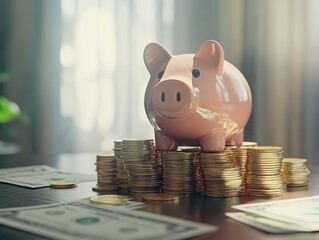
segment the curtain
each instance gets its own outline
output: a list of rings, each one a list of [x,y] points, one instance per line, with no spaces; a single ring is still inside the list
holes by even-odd
[[[30,117],[29,126],[22,125],[19,139],[24,151],[45,153],[84,152],[91,151],[96,152],[112,150],[114,139],[133,138],[153,138],[153,130],[144,113],[143,100],[144,92],[149,76],[143,62],[143,50],[147,43],[155,41],[164,45],[174,54],[194,53],[203,42],[209,39],[214,39],[220,42],[225,52],[225,58],[239,68],[247,79],[252,90],[253,100],[253,110],[252,115],[245,129],[245,141],[257,141],[259,145],[279,145],[284,147],[286,156],[305,157],[315,161],[317,154],[315,143],[319,131],[317,125],[319,118],[318,102],[319,74],[317,65],[319,53],[319,30],[317,12],[319,3],[314,0],[266,0],[182,0],[168,1],[152,0],[148,1],[136,0],[93,0],[30,1],[12,0],[10,6],[11,11],[10,52],[9,56],[11,79],[6,89],[6,93],[11,96]]]
[[[162,21],[164,12],[167,16],[171,10],[172,4],[168,1],[117,1],[113,0],[105,1],[96,0],[92,1],[83,0],[75,1],[61,1],[62,19],[61,66],[62,77],[61,82],[61,117],[69,121],[65,123],[66,129],[73,129],[73,134],[70,135],[74,151],[82,151],[109,150],[113,148],[113,140],[127,138],[153,138],[153,130],[146,117],[144,109],[144,92],[149,77],[143,62],[143,50],[147,43],[152,41],[171,42],[168,18]]]
[[[23,153],[51,153],[60,147],[60,141],[64,136],[63,132],[59,132],[60,112],[58,108],[60,79],[60,68],[58,63],[60,46],[60,6],[59,2],[44,1],[29,1],[29,2],[21,1],[7,1],[8,13],[9,30],[5,33],[8,37],[6,52],[7,57],[6,61],[8,65],[10,77],[8,82],[5,86],[6,94],[19,105],[22,110],[28,117],[29,122],[20,122],[16,121],[14,126],[17,130],[17,141],[20,145]]]
[[[175,1],[175,15],[174,29],[178,29],[173,38],[175,42],[174,49],[181,52],[185,51],[194,52],[201,42],[211,38],[219,41],[225,49],[225,59],[231,62],[241,70],[249,83],[253,97],[253,113],[245,129],[245,139],[251,141],[257,141],[259,145],[276,145],[283,146],[287,157],[307,157],[315,161],[317,156],[315,144],[315,139],[319,131],[317,125],[319,113],[317,105],[319,101],[317,92],[319,88],[318,71],[315,66],[318,61],[318,53],[319,33],[318,18],[315,12],[318,7],[317,1],[284,0],[280,1],[271,0],[267,1],[243,0],[203,1],[199,4],[194,1]]]

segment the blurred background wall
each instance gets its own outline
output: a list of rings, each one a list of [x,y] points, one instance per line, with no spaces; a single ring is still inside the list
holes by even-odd
[[[145,89],[149,76],[143,62],[143,51],[147,43],[155,41],[164,45],[174,54],[194,53],[203,42],[209,39],[214,39],[220,42],[225,52],[225,59],[231,62],[241,70],[251,86],[253,97],[253,112],[245,131],[245,141],[257,141],[261,145],[283,145],[286,157],[304,157],[312,161],[319,161],[316,140],[319,133],[319,38],[319,1],[313,0],[200,0],[148,0],[63,0],[59,1],[39,0],[0,0],[0,64],[9,74],[8,81],[0,85],[0,93],[18,104],[23,113],[28,117],[28,121],[15,120],[9,123],[0,125],[0,140],[15,142],[19,144],[23,153],[49,154],[80,152],[99,152],[113,149],[113,140],[126,138],[153,137],[153,130],[144,113],[143,98]]]

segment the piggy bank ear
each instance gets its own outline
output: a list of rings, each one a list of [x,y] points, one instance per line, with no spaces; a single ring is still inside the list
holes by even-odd
[[[162,46],[159,44],[155,43],[151,43],[147,45],[144,50],[144,61],[147,68],[150,73],[151,74],[158,70],[161,65],[163,65],[163,63],[167,63],[170,59],[172,57],[171,53]]]
[[[201,61],[208,62],[208,65],[213,67],[216,71],[216,73],[220,75],[221,74],[223,70],[224,58],[224,52],[220,44],[217,42],[213,40],[209,40],[209,41],[204,42],[197,51],[194,59],[195,61],[199,60]]]

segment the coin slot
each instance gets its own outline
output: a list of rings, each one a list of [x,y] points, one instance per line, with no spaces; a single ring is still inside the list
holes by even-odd
[[[163,92],[161,92],[160,96],[161,102],[165,102],[165,93]]]
[[[176,95],[176,101],[179,102],[180,102],[181,98],[181,96],[180,92],[177,92]]]

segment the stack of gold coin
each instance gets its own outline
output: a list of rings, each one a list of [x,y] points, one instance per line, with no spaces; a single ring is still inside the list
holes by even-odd
[[[201,153],[201,168],[203,173],[204,183],[204,189],[205,195],[213,197],[229,197],[238,196],[242,194],[244,189],[243,178],[241,174],[240,168],[236,162],[233,152],[227,149],[222,152],[214,153]]]
[[[100,154],[102,155],[97,155],[96,167],[97,177],[97,185],[92,189],[95,191],[117,191],[118,189],[118,183],[116,167],[116,161],[115,156],[111,155],[104,155]]]
[[[119,183],[119,188],[122,189],[128,189],[128,176],[125,168],[124,165],[121,154],[122,152],[122,140],[115,140],[114,143],[114,155],[116,159],[116,164],[117,176]]]
[[[283,158],[282,165],[282,172],[284,181],[287,185],[287,187],[292,187],[307,186],[308,184],[310,172],[307,166],[306,165],[307,159],[299,158]]]
[[[193,152],[197,153],[199,158],[200,158],[200,156],[201,148],[198,146],[179,146],[178,149],[178,151],[185,152]],[[202,172],[200,169],[198,176],[197,175],[197,180],[198,192],[203,192],[204,190],[204,184],[203,179]]]
[[[154,158],[155,164],[160,169],[161,175],[162,177],[162,151],[155,150]]]
[[[200,179],[200,174],[199,153],[195,152],[169,151],[163,151],[162,154],[163,180],[162,189],[165,193],[188,194],[202,191],[201,190]]]
[[[233,151],[236,163],[240,166],[241,174],[243,177],[244,182],[246,178],[246,168],[247,156],[247,152],[248,148],[257,146],[257,143],[255,142],[243,142],[241,146],[226,146],[225,149],[230,149]]]
[[[246,170],[247,152],[247,150],[248,148],[257,146],[257,143],[255,142],[243,142],[241,146],[225,146],[225,150],[230,149],[233,151],[236,162],[237,162],[241,169],[242,176],[245,176]]]
[[[283,156],[283,151],[282,147],[272,146],[260,146],[256,147],[248,148],[247,155],[246,180],[246,188],[249,195],[256,196],[267,196],[271,197],[278,196],[282,195],[283,183],[281,172],[281,167]]]
[[[132,193],[144,193],[159,192],[161,187],[161,168],[156,163],[154,159],[154,152],[155,152],[153,140],[151,139],[128,139],[122,141],[122,158],[128,175],[128,179],[129,191]]]

